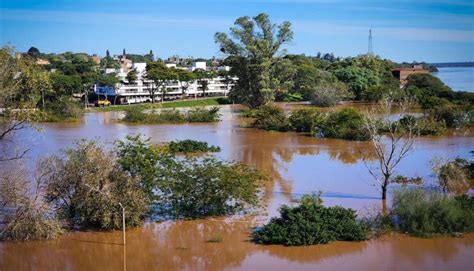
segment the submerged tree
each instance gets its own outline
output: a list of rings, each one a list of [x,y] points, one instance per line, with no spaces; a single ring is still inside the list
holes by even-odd
[[[279,25],[271,23],[267,14],[262,13],[252,18],[246,16],[238,18],[235,22],[235,26],[230,28],[230,34],[234,39],[230,38],[227,34],[221,32],[215,33],[215,40],[219,45],[222,52],[229,57],[227,60],[232,68],[231,73],[239,78],[232,92],[233,97],[238,101],[243,103],[253,108],[266,104],[274,100],[275,89],[273,88],[279,79],[276,75],[274,67],[282,60],[277,54],[284,55],[284,51],[280,50],[282,46],[293,39],[293,34],[290,23],[286,21]]]
[[[407,121],[402,124],[399,120],[406,115],[411,103],[407,100],[396,102],[390,98],[385,98],[378,106],[366,113],[365,121],[364,125],[370,136],[370,139],[376,155],[377,161],[375,167],[371,167],[366,163],[367,168],[381,189],[382,195],[382,199],[385,200],[387,196],[387,189],[389,185],[393,180],[392,177],[397,167],[400,163],[410,152],[413,149],[415,140],[418,135],[416,127],[417,121]]]
[[[31,181],[27,172],[19,160],[8,162],[8,170],[3,170],[0,174],[0,210],[3,224],[0,230],[0,240],[12,240],[21,241],[36,240],[53,239],[59,235],[62,231],[61,226],[55,215],[54,211],[44,200],[44,183],[49,173],[48,168],[47,161],[41,161],[37,163],[36,170]]]

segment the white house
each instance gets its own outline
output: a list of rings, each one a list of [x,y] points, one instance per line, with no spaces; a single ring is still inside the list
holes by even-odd
[[[190,68],[190,71],[195,71],[193,70],[200,69],[205,70],[207,69],[207,65],[205,61],[195,61]]]
[[[101,99],[106,98],[113,100],[113,104],[127,103],[132,103],[151,102],[150,89],[155,86],[151,81],[144,79],[146,72],[146,63],[134,63],[131,68],[137,70],[137,82],[131,83],[126,79],[127,73],[122,68],[115,71],[121,82],[112,87],[103,87],[95,86],[94,89],[95,93],[99,95]],[[222,95],[226,96],[233,86],[237,78],[229,80],[223,77],[213,77],[215,78],[204,79],[208,81],[208,86],[205,95],[197,81],[197,80],[189,84],[185,82],[176,81],[170,82],[166,85],[165,99],[168,100],[179,99],[184,97],[218,96]],[[155,93],[155,101],[159,101],[161,98],[161,90],[157,90]],[[193,67],[201,68],[205,66],[205,62],[199,62],[204,64],[204,66],[201,64],[193,65]]]

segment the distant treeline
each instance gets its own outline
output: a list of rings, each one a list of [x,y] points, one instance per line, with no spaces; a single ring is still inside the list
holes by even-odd
[[[447,63],[432,63],[430,64],[438,68],[443,67],[474,67],[474,62],[451,62]]]

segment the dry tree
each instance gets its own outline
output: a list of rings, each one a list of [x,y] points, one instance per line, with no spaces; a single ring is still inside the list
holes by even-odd
[[[397,100],[386,96],[378,105],[373,107],[366,112],[364,127],[369,132],[371,144],[375,152],[376,162],[376,166],[369,164],[365,158],[364,162],[369,172],[381,189],[382,195],[382,199],[385,200],[387,196],[387,189],[398,166],[407,156],[414,147],[415,140],[418,136],[417,122],[408,112],[412,104],[411,100],[407,98],[398,98]],[[403,117],[406,121],[400,121]]]

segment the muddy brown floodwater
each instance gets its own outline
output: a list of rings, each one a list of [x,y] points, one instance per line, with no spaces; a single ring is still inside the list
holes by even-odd
[[[298,134],[259,131],[240,127],[245,120],[237,117],[239,107],[223,106],[221,110],[223,120],[215,124],[141,125],[128,125],[116,122],[120,113],[88,113],[82,122],[70,124],[44,124],[42,131],[28,130],[21,133],[24,144],[32,147],[27,160],[31,167],[38,157],[54,153],[60,149],[71,146],[74,141],[81,138],[98,138],[110,147],[114,141],[127,135],[140,133],[150,137],[154,143],[180,139],[202,140],[221,147],[222,151],[217,155],[224,159],[239,161],[255,167],[270,175],[274,179],[265,186],[264,208],[258,215],[211,218],[203,220],[146,223],[141,227],[127,230],[127,247],[121,245],[121,232],[79,232],[63,234],[58,240],[17,243],[0,241],[0,270],[198,270],[469,270],[474,270],[474,234],[468,234],[461,238],[439,238],[423,239],[400,235],[390,235],[374,240],[363,242],[335,242],[330,244],[303,247],[263,246],[249,242],[251,228],[261,225],[277,214],[278,207],[284,204],[292,204],[301,194],[322,190],[325,205],[339,205],[355,209],[362,215],[380,207],[379,191],[373,184],[362,161],[362,157],[370,159],[375,157],[368,143],[329,139],[320,139]],[[469,151],[474,150],[474,138],[470,130],[452,131],[444,137],[424,137],[417,140],[415,149],[400,166],[398,173],[431,179],[429,163],[433,157],[470,157]],[[214,243],[207,241],[216,236],[222,237],[222,242]]]

